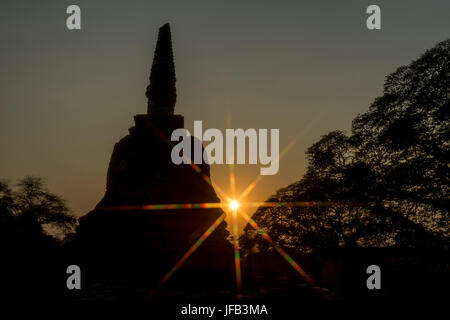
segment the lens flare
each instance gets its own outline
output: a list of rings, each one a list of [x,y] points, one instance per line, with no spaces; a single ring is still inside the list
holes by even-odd
[[[232,209],[232,225],[234,248],[235,273],[236,278],[236,282],[237,298],[240,299],[242,298],[242,288],[241,265],[240,257],[239,240],[239,236],[237,220],[237,215],[239,204],[237,201],[233,201],[229,204]]]
[[[195,172],[200,175],[202,179],[219,193],[224,202],[220,203],[203,203],[155,204],[131,206],[121,206],[101,207],[96,209],[109,211],[122,210],[141,210],[145,211],[183,209],[200,209],[215,208],[230,209],[232,216],[232,228],[234,247],[235,273],[236,277],[237,297],[242,298],[242,282],[239,243],[239,236],[237,220],[237,213],[241,214],[253,228],[257,230],[265,240],[269,242],[275,249],[303,278],[308,284],[315,285],[310,276],[266,233],[249,215],[241,210],[241,207],[255,208],[266,207],[322,207],[342,205],[357,206],[367,206],[371,203],[345,202],[316,202],[312,201],[308,202],[241,202],[257,185],[262,180],[263,176],[259,176],[248,185],[240,195],[236,195],[235,175],[233,161],[229,161],[230,176],[229,176],[231,196],[227,195],[220,187],[212,182],[209,174],[202,172],[201,168],[193,163],[190,165]],[[156,288],[148,294],[147,299],[151,298],[172,276],[184,263],[192,254],[211,234],[220,224],[226,218],[224,213],[214,222],[184,255],[180,259],[175,265],[161,280]],[[284,155],[292,149],[298,137],[309,131],[313,124],[312,121],[308,126],[293,139],[281,153],[276,161],[279,162]],[[147,125],[154,130],[157,135],[170,146],[174,144],[149,121],[147,121]],[[231,128],[231,117],[228,111],[227,116],[227,125]],[[322,290],[318,290],[323,294],[325,298],[329,298]]]
[[[230,201],[229,205],[231,210],[235,211],[236,210],[238,209],[240,205],[238,201],[234,200]]]
[[[160,287],[169,280],[172,276],[185,262],[202,244],[213,232],[222,222],[225,218],[225,214],[223,214],[219,217],[215,221],[203,234],[185,254],[178,261],[175,265],[163,278],[158,284],[158,287],[154,289],[147,295],[146,300],[150,299],[154,294],[158,292]]]

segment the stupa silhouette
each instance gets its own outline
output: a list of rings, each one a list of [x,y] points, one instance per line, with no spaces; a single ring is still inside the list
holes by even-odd
[[[129,134],[116,143],[110,161],[107,176],[106,193],[95,209],[80,219],[73,245],[84,268],[88,284],[108,282],[144,287],[152,287],[168,272],[183,255],[224,212],[220,209],[175,209],[143,210],[143,205],[166,204],[218,203],[220,200],[211,185],[207,183],[210,174],[208,165],[204,163],[195,168],[187,164],[175,165],[171,160],[171,150],[170,137],[173,130],[184,126],[184,116],[174,114],[174,108],[176,103],[175,70],[173,58],[170,25],[166,24],[160,28],[150,76],[150,83],[147,88],[148,108],[147,113],[134,116],[135,126],[129,129]],[[196,251],[169,282],[168,286],[184,288],[208,287],[226,285],[232,286],[233,254],[232,246],[227,239],[229,235],[223,220],[215,231]]]

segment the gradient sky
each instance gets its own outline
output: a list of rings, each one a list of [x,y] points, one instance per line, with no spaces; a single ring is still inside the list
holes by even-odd
[[[94,207],[104,194],[108,162],[115,143],[126,134],[133,123],[133,115],[146,112],[145,94],[158,28],[167,21],[171,23],[177,78],[178,101],[175,112],[184,115],[186,127],[192,129],[194,120],[202,120],[204,129],[213,128],[225,129],[227,113],[231,116],[232,128],[279,128],[281,150],[297,135],[295,147],[281,160],[279,174],[265,177],[246,200],[262,201],[278,189],[300,179],[305,170],[305,150],[322,135],[334,129],[349,130],[353,118],[359,113],[366,111],[375,97],[381,95],[384,77],[398,67],[409,63],[426,50],[450,36],[450,1],[153,1],[36,1],[2,0],[0,6],[0,178],[14,181],[27,175],[44,176],[48,188],[68,200],[68,204],[77,215],[85,214]],[[236,166],[237,191],[242,190],[259,174],[259,165]],[[82,31],[66,30],[66,7],[70,4],[80,5],[82,12]],[[382,9],[382,31],[366,30],[366,7],[377,3]],[[228,191],[228,167],[212,165],[212,180]]]

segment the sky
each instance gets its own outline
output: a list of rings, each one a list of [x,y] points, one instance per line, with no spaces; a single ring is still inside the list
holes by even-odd
[[[104,193],[109,159],[115,143],[125,136],[133,125],[133,115],[146,113],[147,102],[145,95],[158,28],[170,21],[177,78],[178,101],[174,112],[185,116],[185,128],[192,129],[194,120],[202,120],[204,128],[228,129],[227,114],[231,120],[231,128],[280,129],[280,150],[295,139],[295,145],[280,162],[279,174],[263,177],[246,201],[263,201],[278,190],[300,179],[304,173],[307,164],[304,153],[310,145],[332,130],[350,130],[352,119],[359,113],[365,112],[374,98],[381,95],[385,76],[415,59],[427,49],[450,36],[449,1],[150,1],[47,1],[1,0],[0,8],[0,178],[13,182],[27,175],[44,177],[49,190],[63,197],[76,215],[82,215],[93,209]],[[236,167],[237,192],[241,191],[259,175],[259,165],[240,165]],[[66,7],[76,3],[81,9],[81,30],[69,31],[66,27]],[[366,25],[366,9],[372,3],[381,7],[381,30],[367,30]],[[225,190],[229,190],[227,165],[212,165],[211,179]]]

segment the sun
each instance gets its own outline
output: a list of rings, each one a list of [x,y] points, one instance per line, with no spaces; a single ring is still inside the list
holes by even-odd
[[[229,202],[229,205],[232,210],[237,210],[239,206],[240,205],[238,201],[234,200],[233,200]]]

